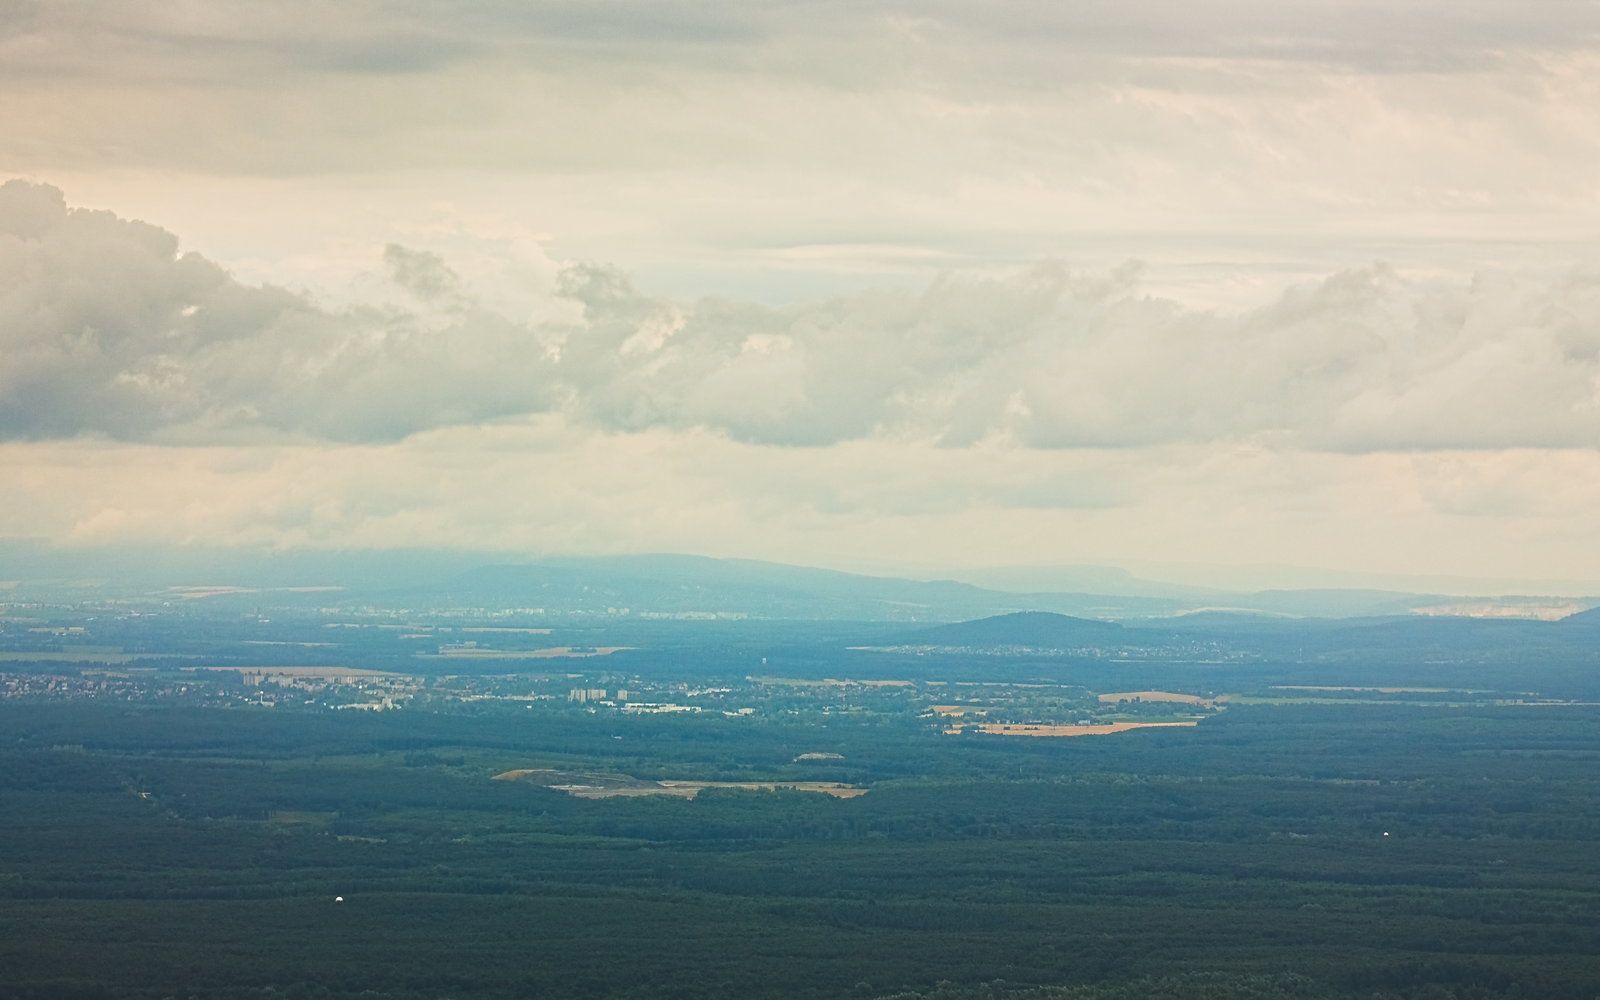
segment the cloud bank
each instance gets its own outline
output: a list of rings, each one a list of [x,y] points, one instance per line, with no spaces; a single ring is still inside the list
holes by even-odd
[[[1403,8],[1332,0],[1216,0],[1202,5],[1176,0],[1061,5],[1044,0],[1010,0],[978,6],[958,0],[867,0],[797,4],[780,0],[552,0],[532,5],[514,0],[459,0],[447,10],[413,0],[352,0],[334,10],[310,0],[196,6],[78,0],[60,3],[12,2],[0,16],[0,42],[10,45],[9,75],[74,68],[80,73],[162,72],[176,57],[229,81],[269,68],[307,74],[408,75],[495,56],[550,63],[603,62],[630,68],[689,64],[784,73],[795,61],[754,58],[789,49],[809,53],[809,63],[866,41],[933,59],[945,44],[971,54],[966,66],[976,76],[1007,79],[1025,71],[1016,54],[1030,52],[1059,64],[1061,55],[1279,59],[1334,66],[1458,70],[1526,49],[1558,51],[1592,46],[1598,31],[1593,5],[1581,0],[1539,0],[1537,17],[1528,16],[1527,0],[1414,0]],[[905,71],[902,61],[866,63],[847,70],[848,60],[836,55],[840,77],[853,80]],[[92,58],[103,53],[117,57],[110,65]]]
[[[1227,441],[1330,452],[1432,449],[1591,448],[1600,445],[1600,274],[1578,271],[1536,277],[1486,273],[1469,282],[1417,281],[1377,264],[1296,288],[1254,309],[1225,313],[1191,310],[1141,291],[1136,265],[1093,275],[1046,263],[1003,278],[941,277],[920,290],[877,289],[781,307],[723,298],[677,300],[644,294],[617,270],[590,263],[567,266],[553,291],[577,315],[515,320],[481,305],[447,261],[427,251],[391,245],[383,255],[393,300],[336,310],[299,291],[240,282],[156,226],[68,206],[62,191],[13,180],[0,187],[0,437],[39,440],[89,436],[172,443],[272,441],[382,442],[433,429],[545,415],[601,431],[702,430],[754,445],[817,446],[876,439],[928,441],[956,447],[994,439],[1034,449],[1118,448]]]

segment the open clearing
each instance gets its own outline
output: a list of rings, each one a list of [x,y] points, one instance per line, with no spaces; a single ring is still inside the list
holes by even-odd
[[[551,634],[552,629],[546,628],[502,627],[476,626],[472,627],[458,627],[456,631],[467,633],[507,633],[541,635]]]
[[[174,657],[178,654],[128,654],[117,651],[101,651],[90,649],[51,651],[8,651],[0,652],[0,662],[22,662],[31,661],[54,662],[87,662],[109,664],[124,664],[141,659]]]
[[[388,671],[332,666],[198,666],[180,668],[185,671],[229,671],[251,676],[305,678],[350,678],[403,676]]]
[[[1112,704],[1122,701],[1139,701],[1146,702],[1194,704],[1209,704],[1210,700],[1199,696],[1161,691],[1137,691],[1099,694],[1097,699],[1102,703]]]
[[[855,685],[866,687],[914,687],[914,681],[899,679],[875,680],[855,680],[834,678],[808,679],[771,676],[746,676],[748,682],[778,686],[809,687],[843,687]]]
[[[517,769],[495,775],[492,780],[518,781],[542,785],[562,791],[575,797],[591,799],[659,795],[693,798],[706,788],[735,788],[753,790],[769,790],[788,789],[826,794],[838,798],[850,798],[865,794],[868,789],[837,782],[733,782],[674,780],[651,781],[622,775],[582,774],[543,769]]]
[[[793,789],[799,792],[817,792],[837,798],[850,798],[867,794],[867,790],[848,784],[832,781],[657,781],[659,789],[634,790],[596,789],[592,792],[574,788],[570,793],[581,798],[605,798],[609,795],[627,794],[634,795],[683,795],[686,799],[701,794],[701,789],[751,789],[760,790]]]
[[[1178,722],[1121,722],[1105,724],[1069,725],[981,723],[962,726],[954,726],[944,731],[948,734],[958,734],[965,730],[999,735],[1045,737],[1075,737],[1113,734],[1141,728],[1176,727],[1195,727],[1198,721],[1182,721]]]
[[[478,648],[450,649],[434,654],[418,653],[416,658],[433,659],[437,658],[452,659],[536,659],[559,658],[582,658],[606,656],[631,647],[575,647],[562,646],[530,650],[507,650]]]
[[[1500,702],[1456,700],[1418,700],[1395,698],[1317,697],[1310,693],[1303,695],[1286,695],[1279,697],[1245,696],[1234,696],[1229,698],[1229,704],[1244,705],[1303,705],[1307,704],[1352,706],[1363,705],[1405,705],[1421,707],[1456,708]]]
[[[1455,691],[1462,693],[1476,693],[1465,689],[1432,688],[1418,687],[1375,687],[1341,686],[1279,685],[1273,685],[1272,690],[1305,691],[1365,691],[1388,694],[1397,693],[1444,693]]]
[[[290,810],[274,809],[268,814],[268,822],[281,825],[310,825],[319,826],[324,825],[338,818],[339,813],[330,811]]]

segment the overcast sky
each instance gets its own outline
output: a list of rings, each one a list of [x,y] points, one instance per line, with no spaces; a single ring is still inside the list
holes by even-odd
[[[0,214],[0,535],[79,545],[146,541],[245,546],[471,546],[516,554],[680,551],[872,570],[922,570],[1020,563],[1277,563],[1344,571],[1532,579],[1600,579],[1600,6],[1590,0],[1117,0],[764,2],[760,0],[357,0],[13,1],[0,4]]]

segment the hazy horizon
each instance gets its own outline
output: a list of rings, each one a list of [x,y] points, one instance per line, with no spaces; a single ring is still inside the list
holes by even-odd
[[[346,564],[357,577],[374,580],[389,576],[399,585],[439,582],[455,573],[488,566],[570,562],[585,559],[719,559],[914,581],[956,581],[996,591],[1128,594],[1192,592],[1197,600],[1205,595],[1280,590],[1368,590],[1461,597],[1600,597],[1600,581],[1589,579],[1505,579],[1349,572],[1313,567],[1266,564],[1192,564],[1131,561],[1121,565],[1106,563],[1029,563],[953,566],[895,564],[876,561],[831,564],[818,561],[772,561],[684,552],[645,551],[591,556],[581,553],[409,548],[355,550],[334,548],[266,549],[118,545],[62,548],[38,538],[0,540],[0,587],[87,574],[90,568],[104,567],[105,583],[116,583],[131,567],[148,577],[183,578],[187,584],[262,586],[259,567],[277,565],[275,586],[337,584],[337,574],[324,579],[318,571]]]

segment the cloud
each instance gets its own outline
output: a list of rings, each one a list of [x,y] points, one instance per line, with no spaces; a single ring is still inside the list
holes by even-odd
[[[83,434],[152,441],[320,440],[350,442],[397,440],[422,430],[549,414],[604,431],[706,430],[751,444],[795,447],[884,438],[964,446],[995,438],[1033,449],[1114,448],[1221,441],[1340,452],[1493,448],[1592,448],[1600,444],[1600,274],[1576,271],[1536,278],[1486,274],[1471,282],[1418,282],[1382,266],[1343,272],[1237,314],[1193,310],[1142,292],[1137,265],[1094,275],[1047,263],[1007,277],[942,277],[921,290],[878,289],[780,307],[717,297],[683,301],[645,294],[617,269],[591,264],[569,265],[553,291],[582,315],[513,320],[481,305],[443,258],[395,245],[383,253],[400,300],[332,310],[304,293],[241,283],[155,226],[69,207],[57,189],[13,180],[0,188],[0,436],[43,440]]]
[[[384,261],[395,284],[426,301],[436,301],[445,298],[459,298],[461,294],[461,279],[439,255],[424,251],[413,250],[397,244],[388,244],[384,250]]]
[[[1570,50],[1591,45],[1600,23],[1592,6],[1580,0],[1558,0],[1540,5],[1537,16],[1530,16],[1528,6],[1502,0],[1453,3],[1448,0],[1422,0],[1398,9],[1337,0],[1215,0],[1196,4],[1179,0],[1146,0],[1136,3],[1085,3],[1066,6],[1042,0],[1009,3],[987,8],[952,0],[924,9],[924,20],[975,38],[989,38],[1009,49],[1042,53],[1048,49],[1108,55],[1281,61],[1356,69],[1458,71],[1497,61],[1515,49]]]
[[[407,0],[181,4],[79,2],[17,5],[0,24],[0,81],[9,97],[1,113],[12,170],[146,164],[259,177],[418,168],[637,171],[775,169],[802,161],[816,171],[906,175],[908,164],[924,175],[1075,176],[1061,167],[1111,159],[1092,179],[1114,185],[1148,156],[1181,162],[1209,139],[1220,153],[1252,154],[1266,174],[1331,132],[1353,157],[1363,130],[1396,116],[1422,142],[1386,167],[1403,175],[1421,151],[1471,125],[1472,148],[1514,157],[1534,139],[1545,149],[1592,137],[1593,65],[1600,13],[1586,0],[1490,1],[1416,0],[1397,9],[1326,0],[1147,0],[1137,3],[820,2],[461,2],[444,7]],[[1305,157],[1319,184],[1338,187],[1352,172],[1318,170],[1326,156]],[[1584,181],[1593,156],[1577,149],[1569,171]]]
[[[560,258],[620,261],[646,288],[785,301],[863,286],[866,275],[925,282],[927,261],[982,268],[1059,255],[1087,267],[1138,255],[1210,297],[1245,270],[1274,283],[1375,259],[1460,270],[1536,255],[1588,253],[1600,217],[1592,167],[1600,153],[1598,8],[1589,3],[1427,0],[1381,11],[1331,0],[1142,0],[1130,3],[958,2],[562,2],[363,0],[312,10],[307,0],[164,5],[75,1],[8,5],[0,29],[0,174],[55,179],[86,201],[162,220],[228,266],[278,280],[328,281],[315,265],[378,242],[440,251],[410,228],[419,217],[459,210],[521,223]],[[449,266],[475,279],[472,264],[451,253]]]
[[[180,254],[172,233],[105,213],[66,208],[59,190],[12,180],[0,188],[0,339],[0,434],[14,438],[52,438],[87,433],[130,439],[196,439],[274,433],[338,440],[393,439],[426,427],[484,420],[545,407],[538,349],[525,350],[528,331],[492,314],[451,310],[436,314],[379,306],[329,311],[299,292],[239,283],[220,267],[196,254]],[[445,274],[427,255],[402,255],[398,274],[409,290],[444,291]]]
[[[0,17],[0,40],[13,43],[12,72],[34,66],[96,70],[84,53],[101,47],[119,53],[119,68],[141,65],[154,75],[158,57],[222,75],[243,61],[322,74],[419,73],[475,59],[516,57],[530,62],[719,65],[782,74],[803,61],[815,69],[826,48],[853,50],[865,39],[902,58],[857,67],[851,77],[898,73],[909,56],[931,59],[956,49],[979,57],[971,71],[1004,78],[1028,71],[1027,56],[1136,56],[1166,58],[1264,58],[1362,66],[1455,69],[1521,49],[1574,50],[1594,44],[1598,16],[1586,0],[1541,0],[1534,15],[1517,0],[1416,0],[1400,9],[1330,0],[1144,0],[1134,3],[1089,2],[1065,6],[1043,0],[974,4],[968,0],[829,2],[642,0],[553,0],[532,5],[514,0],[462,0],[445,9],[415,0],[353,0],[334,9],[305,0],[261,4],[215,3],[202,6],[82,1],[68,4],[11,3]]]
[[[1342,273],[1238,315],[1197,312],[1140,293],[1135,269],[1088,277],[1051,264],[1009,279],[938,281],[922,292],[876,291],[773,311],[715,300],[684,307],[631,295],[615,276],[586,276],[570,290],[588,308],[579,356],[563,357],[562,370],[580,389],[573,398],[576,411],[597,425],[632,430],[654,425],[717,427],[737,439],[772,444],[821,444],[880,434],[909,434],[961,445],[997,434],[1034,448],[1125,447],[1263,436],[1293,446],[1340,451],[1532,446],[1583,447],[1600,443],[1600,277],[1571,274],[1536,283],[1486,278],[1468,286],[1415,284],[1382,267]],[[627,339],[652,326],[666,332],[643,341]]]

